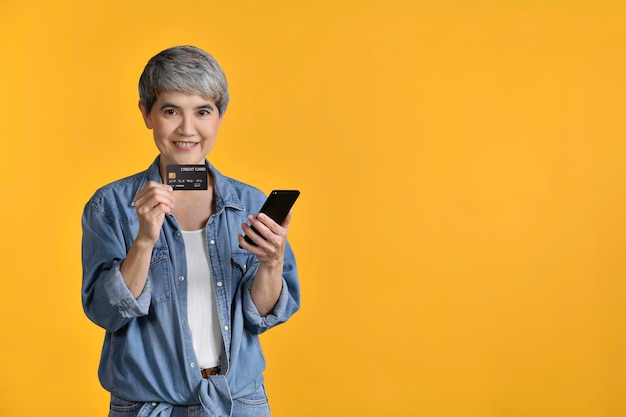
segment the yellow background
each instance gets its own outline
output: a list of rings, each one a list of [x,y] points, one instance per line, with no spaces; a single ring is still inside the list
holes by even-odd
[[[169,46],[194,43],[215,55],[224,67],[231,85],[232,101],[210,160],[223,172],[264,189],[299,187],[290,238],[298,256],[302,285],[302,310],[288,323],[263,336],[270,401],[275,416],[607,417],[626,416],[626,295],[624,249],[626,242],[626,153],[624,113],[626,90],[626,3],[618,1],[397,1],[236,1],[232,2],[112,1],[5,1],[0,1],[0,88],[1,176],[0,416],[106,416],[109,399],[98,383],[96,373],[103,332],[84,317],[80,302],[80,217],[84,204],[98,186],[146,168],[156,155],[150,132],[144,128],[137,104],[137,80],[148,58]]]

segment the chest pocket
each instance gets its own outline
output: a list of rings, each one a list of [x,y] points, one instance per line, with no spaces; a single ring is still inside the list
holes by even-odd
[[[153,249],[149,270],[149,282],[153,303],[159,304],[171,297],[170,282],[170,270],[168,248],[165,246],[155,246]]]
[[[242,278],[254,263],[251,259],[253,259],[247,251],[243,250],[235,250],[231,253],[231,257],[232,273],[233,281],[238,284]]]

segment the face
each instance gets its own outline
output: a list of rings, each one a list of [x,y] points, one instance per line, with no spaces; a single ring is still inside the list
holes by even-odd
[[[155,143],[161,155],[160,161],[161,172],[165,172],[165,165],[170,164],[203,164],[206,157],[215,144],[217,134],[222,120],[217,107],[213,101],[197,95],[191,95],[180,92],[164,92],[159,95],[149,114],[140,102],[139,106],[147,128],[152,129]]]

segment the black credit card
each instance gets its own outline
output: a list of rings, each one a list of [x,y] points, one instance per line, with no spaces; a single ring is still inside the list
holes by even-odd
[[[166,165],[166,178],[167,184],[171,186],[175,190],[208,190],[208,169],[206,165]]]

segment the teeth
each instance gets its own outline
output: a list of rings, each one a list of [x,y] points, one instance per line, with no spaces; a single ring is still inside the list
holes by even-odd
[[[175,142],[176,146],[184,148],[190,148],[197,144],[196,143],[190,142]]]

